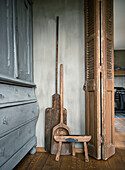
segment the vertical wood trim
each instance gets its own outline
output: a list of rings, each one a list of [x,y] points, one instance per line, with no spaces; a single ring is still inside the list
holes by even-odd
[[[30,51],[29,53],[31,57],[30,62],[30,68],[31,82],[34,82],[34,78],[33,69],[34,71],[33,66],[33,9],[31,8],[33,8],[32,4],[32,0],[30,0],[30,5],[29,18],[30,16],[29,25],[30,23],[29,27],[29,31],[30,35],[29,34],[30,38],[30,41],[29,39],[30,43],[29,45],[30,49],[29,48]]]
[[[95,7],[96,15],[96,25],[95,23],[96,27],[95,29],[96,31],[96,43],[95,50],[96,54],[95,52],[96,63],[95,67],[96,75],[95,74],[96,82],[96,101],[95,105],[97,105],[96,108],[96,115],[97,113],[95,120],[96,120],[97,128],[97,140],[96,138],[97,142],[97,159],[101,159],[101,138],[100,140],[101,130],[100,115],[100,13],[99,6],[100,1],[96,0],[96,9]]]
[[[14,54],[14,78],[18,78],[18,64],[17,51],[17,45],[16,32],[16,14],[15,9],[16,7],[15,2],[16,4],[15,0],[13,0],[13,40],[14,48],[13,46]]]
[[[102,43],[101,41],[102,47],[101,51],[102,67],[102,83],[103,81],[102,88],[102,111],[102,134],[104,137],[104,142],[102,145],[102,159],[106,160],[107,159],[115,153],[114,138],[114,51],[113,26],[113,0],[102,0],[102,21],[101,25],[102,29],[101,34]],[[110,28],[112,28],[111,30],[109,29],[107,24],[108,21],[106,17],[109,17],[106,15],[109,15],[109,11],[111,13],[112,17],[109,22],[111,22]],[[110,51],[110,47],[107,43],[107,40],[110,40],[112,44],[111,47],[112,49],[111,56],[108,55],[110,55],[108,51],[107,53],[107,45]],[[112,68],[109,72],[108,67],[110,68],[108,64],[109,60],[108,62],[107,60],[109,56],[112,60],[110,62]],[[106,4],[108,4],[110,3],[112,4],[111,9],[106,6]],[[108,115],[111,119],[111,121],[109,121]],[[110,94],[111,96],[111,100],[109,100]],[[107,31],[111,31],[111,33],[109,32]],[[107,128],[110,127],[109,129]],[[108,144],[111,143],[110,145]]]
[[[27,12],[27,63],[28,71],[27,69],[29,75],[30,73],[30,13],[29,8],[31,7],[28,7]],[[29,6],[29,5],[28,4],[28,6]]]
[[[10,6],[10,0],[7,0],[6,2],[7,10],[6,14],[7,22],[7,43],[8,41],[7,45],[8,47],[7,48],[7,52],[8,64],[8,68],[10,65],[10,58],[11,56],[10,57],[11,53],[10,47],[11,49],[10,44],[10,8],[11,4]]]

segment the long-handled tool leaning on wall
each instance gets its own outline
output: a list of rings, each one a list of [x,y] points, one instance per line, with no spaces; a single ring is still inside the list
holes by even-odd
[[[63,143],[62,145],[62,142],[59,142],[59,144],[54,140],[54,136],[66,136],[70,135],[70,128],[66,125],[63,123],[63,66],[61,63],[60,68],[60,123],[53,128],[52,137],[51,149],[51,153],[55,152],[57,153],[56,158],[57,162],[59,159],[59,158],[61,151],[63,151],[65,148],[65,155],[69,153],[70,152],[71,154],[71,144],[69,143]],[[58,147],[58,151],[57,149]]]
[[[60,117],[60,95],[58,93],[58,45],[59,29],[59,17],[57,17],[56,20],[56,70],[55,68],[56,72],[55,87],[55,94],[53,94],[52,99],[52,108],[46,108],[45,113],[45,150],[49,152],[51,151],[51,147],[52,131],[53,127],[59,123]],[[64,107],[63,109],[63,115],[64,119],[63,120],[66,125],[67,122],[67,111]],[[65,154],[65,149],[64,149],[61,154]],[[51,153],[56,154],[55,150]]]

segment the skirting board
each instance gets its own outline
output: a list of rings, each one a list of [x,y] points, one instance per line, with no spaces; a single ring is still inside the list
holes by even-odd
[[[45,151],[44,147],[36,147],[36,151],[39,152],[48,152],[46,151]],[[83,149],[81,148],[76,148],[75,151],[77,153],[83,153]]]

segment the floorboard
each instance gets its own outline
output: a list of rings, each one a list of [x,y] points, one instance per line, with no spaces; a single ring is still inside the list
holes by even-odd
[[[14,169],[15,170],[81,170],[85,169],[94,170],[104,170],[108,169],[113,170],[121,170],[125,169],[125,118],[115,118],[115,140],[116,151],[115,155],[110,158],[106,161],[101,160],[97,161],[97,160],[91,157],[89,157],[89,163],[84,162],[84,154],[76,154],[76,156],[75,157],[70,155],[68,156],[62,156],[60,157],[60,161],[58,162],[55,161],[55,155],[51,155],[51,154],[46,152],[44,153],[40,153],[40,152],[33,155],[31,155],[27,154],[23,159]]]

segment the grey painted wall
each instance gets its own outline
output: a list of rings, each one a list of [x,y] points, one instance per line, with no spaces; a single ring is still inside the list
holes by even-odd
[[[115,76],[114,79],[114,87],[124,87],[125,89],[125,76],[120,76],[122,77],[118,76]]]
[[[64,63],[64,106],[67,110],[68,116],[68,121],[67,123],[71,130],[71,134],[84,134],[85,130],[85,95],[82,89],[84,82],[84,4],[83,0],[34,0],[33,13],[33,26],[34,60],[34,81],[37,86],[36,91],[36,95],[39,103],[40,109],[40,113],[37,125],[37,129],[36,131],[38,142],[37,147],[44,147],[45,115],[45,108],[52,106],[52,96],[55,92],[55,53],[56,48],[55,44],[56,40],[56,19],[57,14],[60,18],[59,33],[59,63]]]
[[[114,48],[117,49],[125,49],[125,0],[114,0]]]
[[[120,50],[122,50],[120,49],[125,50],[125,0],[114,0],[114,49]],[[115,86],[120,87],[125,87],[125,77],[115,77],[114,80],[114,86],[117,87]],[[124,64],[125,66],[125,63],[123,63]]]

